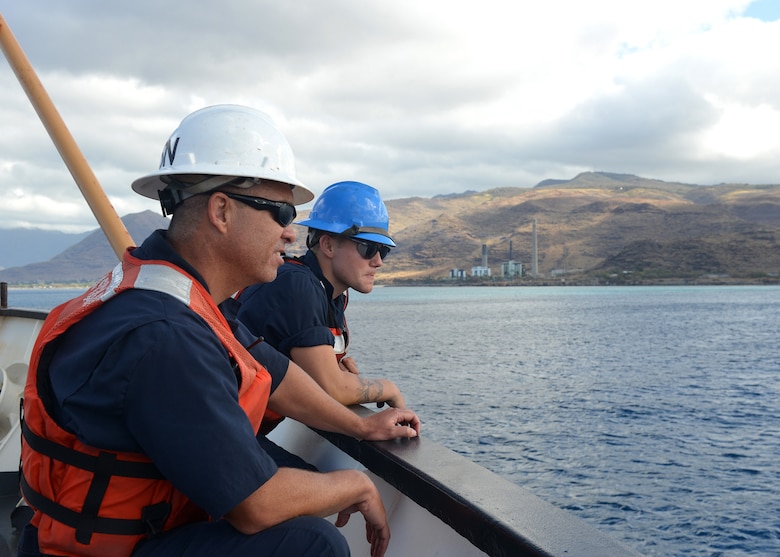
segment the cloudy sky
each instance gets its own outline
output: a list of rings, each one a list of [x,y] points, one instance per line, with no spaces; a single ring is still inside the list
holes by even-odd
[[[316,193],[332,182],[351,178],[377,186],[386,199],[444,194],[506,186],[530,187],[547,178],[565,179],[590,170],[631,173],[650,178],[706,185],[727,182],[762,184],[780,181],[780,0],[481,0],[474,2],[455,0],[260,0],[100,2],[96,0],[29,0],[4,3],[0,10],[120,216],[158,207],[157,203],[131,192],[130,181],[156,169],[164,141],[188,112],[211,104],[239,102],[269,112],[294,147],[298,177]],[[0,229],[23,226],[75,231],[94,229],[97,224],[7,62],[0,63]]]

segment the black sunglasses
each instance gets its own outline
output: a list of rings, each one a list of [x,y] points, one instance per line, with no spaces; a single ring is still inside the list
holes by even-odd
[[[223,191],[219,191],[230,198],[245,204],[257,210],[263,210],[272,212],[275,219],[282,227],[287,227],[293,222],[297,215],[297,211],[293,205],[286,202],[269,200],[264,198],[245,195]]]
[[[348,238],[355,243],[358,252],[365,260],[371,260],[378,252],[381,259],[384,260],[390,252],[391,247],[383,244],[352,238]]]

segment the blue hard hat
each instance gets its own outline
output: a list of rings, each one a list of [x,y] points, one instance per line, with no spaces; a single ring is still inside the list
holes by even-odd
[[[386,207],[379,194],[378,190],[366,184],[352,181],[345,181],[330,185],[324,190],[315,203],[308,218],[296,223],[314,229],[366,240],[393,247],[397,246],[388,234],[389,219]]]

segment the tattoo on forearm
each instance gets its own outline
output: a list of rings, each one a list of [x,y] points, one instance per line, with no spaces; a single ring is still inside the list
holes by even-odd
[[[381,381],[368,379],[360,377],[358,377],[359,387],[359,402],[362,403],[377,401],[382,400],[384,387]]]

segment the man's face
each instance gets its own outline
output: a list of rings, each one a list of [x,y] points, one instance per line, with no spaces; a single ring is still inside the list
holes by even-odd
[[[278,267],[283,264],[282,254],[285,250],[287,245],[295,241],[296,236],[291,224],[283,226],[276,220],[274,210],[259,210],[232,198],[230,202],[236,205],[237,227],[233,242],[236,256],[236,265],[251,278],[251,283],[263,283],[273,281],[276,277]],[[241,195],[257,197],[272,201],[292,203],[293,197],[290,187],[281,183],[268,182],[239,191]]]
[[[333,273],[336,280],[340,283],[360,293],[368,293],[372,291],[377,270],[384,264],[378,252],[368,259],[364,258],[359,252],[357,243],[347,238],[335,237],[335,247],[332,264]]]

